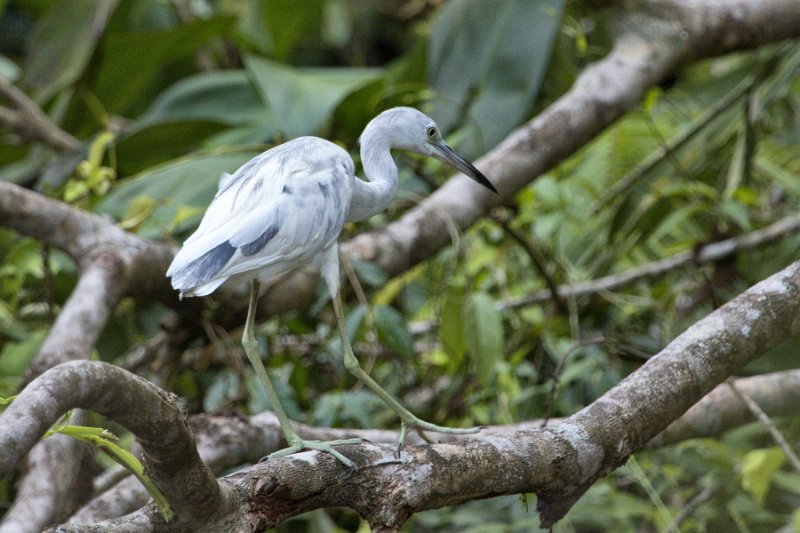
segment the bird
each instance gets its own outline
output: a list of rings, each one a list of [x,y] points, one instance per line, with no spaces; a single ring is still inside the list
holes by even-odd
[[[222,174],[216,193],[196,230],[183,244],[166,272],[181,298],[207,296],[229,280],[250,282],[250,298],[241,344],[277,417],[288,447],[268,455],[278,457],[305,450],[319,450],[328,453],[349,467],[355,464],[333,447],[363,441],[359,439],[319,441],[301,439],[292,427],[261,359],[254,333],[254,323],[262,280],[309,265],[318,269],[330,293],[342,343],[345,368],[385,402],[401,420],[397,449],[401,449],[410,430],[457,434],[477,433],[481,428],[454,428],[439,426],[419,419],[388,393],[361,368],[349,342],[339,284],[338,239],[346,223],[365,220],[387,208],[398,188],[398,169],[392,156],[392,150],[404,150],[440,160],[497,194],[497,190],[488,178],[447,144],[435,122],[419,110],[409,107],[396,107],[384,111],[370,121],[359,138],[361,161],[366,180],[356,177],[354,160],[345,149],[325,139],[310,136],[300,137],[276,146],[252,158],[232,174]]]

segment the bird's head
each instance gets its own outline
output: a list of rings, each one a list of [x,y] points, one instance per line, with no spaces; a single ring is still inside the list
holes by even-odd
[[[463,173],[485,187],[496,193],[496,189],[493,185],[481,172],[454,150],[445,142],[437,125],[431,118],[416,109],[407,107],[396,107],[383,112],[370,122],[365,131],[365,135],[372,128],[374,134],[380,134],[389,141],[392,148],[405,150],[422,155],[435,158]]]

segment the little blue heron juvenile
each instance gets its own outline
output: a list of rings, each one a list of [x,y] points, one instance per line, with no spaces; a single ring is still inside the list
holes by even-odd
[[[367,181],[356,178],[353,160],[345,150],[328,141],[313,137],[301,137],[272,148],[247,162],[232,175],[224,175],[214,198],[195,233],[188,238],[167,271],[173,286],[183,296],[206,296],[230,279],[246,280],[251,282],[250,302],[241,343],[277,416],[289,447],[270,455],[280,456],[306,449],[324,450],[349,466],[354,464],[331,446],[359,442],[355,439],[325,442],[301,440],[292,427],[260,358],[253,327],[260,287],[259,280],[308,265],[319,268],[330,292],[342,342],[345,367],[385,402],[401,419],[399,446],[403,445],[409,431],[414,429],[453,434],[476,433],[480,428],[447,428],[421,420],[405,408],[361,369],[349,343],[339,288],[339,263],[337,241],[346,222],[364,220],[384,210],[395,194],[398,182],[398,170],[391,155],[391,149],[401,149],[436,158],[452,166],[492,191],[498,192],[485,176],[445,143],[435,122],[415,108],[399,107],[382,112],[368,124],[360,138],[362,164]]]

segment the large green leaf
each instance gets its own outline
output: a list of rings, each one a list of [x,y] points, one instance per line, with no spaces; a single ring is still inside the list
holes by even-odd
[[[273,117],[258,95],[244,70],[202,73],[184,78],[161,93],[144,114],[126,128],[125,135],[117,144],[118,167],[122,174],[138,172],[150,166],[176,157],[204,146],[221,146],[235,144],[251,144],[264,141],[275,136],[275,126]],[[208,138],[216,134],[214,140]]]
[[[294,68],[254,56],[246,56],[245,64],[263,98],[269,105],[271,111],[285,135],[291,138],[318,133],[329,119],[338,105],[346,96],[378,78],[382,72],[378,69],[356,68]]]
[[[488,2],[484,0],[456,0],[445,5],[432,28],[428,57],[428,80],[437,93],[434,117],[445,130],[459,125],[467,128],[466,140],[458,148],[468,157],[476,157],[495,145],[523,120],[532,107],[546,69],[553,42],[559,27],[564,0],[509,0],[502,2]]]
[[[489,381],[495,373],[495,364],[502,359],[503,339],[503,330],[502,319],[493,299],[488,294],[481,292],[470,294],[463,309],[464,333],[466,344],[466,351],[470,355],[474,370],[480,379],[485,382]]]
[[[25,62],[24,70],[26,83],[33,87],[40,99],[46,99],[80,78],[89,62],[96,45],[103,33],[109,18],[119,0],[59,0],[43,19],[27,44],[28,53]]]
[[[444,349],[450,357],[460,361],[466,352],[466,343],[464,331],[464,323],[463,314],[465,295],[465,287],[451,284],[440,312],[439,337]]]
[[[273,119],[271,114],[263,103],[244,70],[208,72],[186,77],[162,92],[153,102],[148,109],[131,127],[140,128],[151,124],[191,120],[202,120],[232,125],[272,123]]]
[[[131,210],[137,208],[142,199],[150,199],[149,203],[144,206],[151,210],[142,217],[143,223],[140,228],[140,233],[150,237],[162,236],[173,231],[184,229],[199,221],[200,215],[211,200],[216,192],[219,179],[223,172],[231,173],[248,160],[254,156],[256,152],[243,150],[233,152],[196,155],[175,161],[143,172],[128,179],[101,201],[96,210],[122,220],[134,215]],[[186,209],[190,209],[193,216],[185,217]]]
[[[115,149],[117,165],[117,169],[121,175],[128,175],[143,171],[150,167],[183,155],[201,148],[205,139],[214,134],[223,131],[224,126],[218,123],[206,121],[181,121],[169,123],[156,124],[140,129],[135,129],[129,132],[117,142]]]
[[[785,454],[778,448],[768,448],[766,449],[757,449],[749,452],[742,458],[742,486],[759,504],[763,504],[767,494],[772,484],[773,477],[775,473],[782,465],[785,461]]]
[[[413,338],[409,330],[404,316],[398,311],[392,307],[384,305],[378,305],[374,307],[375,325],[380,341],[384,343],[389,349],[407,358],[413,357]]]

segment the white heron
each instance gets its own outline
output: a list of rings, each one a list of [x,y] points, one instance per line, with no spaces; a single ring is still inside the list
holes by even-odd
[[[452,166],[495,193],[496,189],[484,175],[446,144],[435,122],[419,110],[399,106],[383,112],[368,124],[360,138],[362,164],[367,181],[356,178],[354,163],[347,151],[326,140],[314,137],[301,137],[275,147],[253,158],[231,175],[223,175],[218,190],[195,233],[187,239],[166,273],[181,296],[206,296],[230,279],[246,280],[251,282],[250,302],[243,334],[242,345],[277,416],[289,447],[270,455],[276,457],[307,449],[323,450],[352,468],[353,463],[331,446],[359,442],[355,439],[325,442],[302,440],[293,429],[260,358],[253,328],[260,288],[259,280],[308,265],[319,268],[330,292],[341,337],[346,369],[375,393],[399,416],[401,423],[399,446],[403,445],[409,431],[413,429],[452,434],[476,433],[481,428],[451,428],[435,425],[417,418],[382,388],[360,367],[349,343],[339,288],[339,264],[337,240],[346,222],[364,220],[384,210],[396,193],[399,173],[391,154],[391,149],[400,149],[435,158]]]

